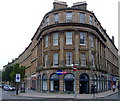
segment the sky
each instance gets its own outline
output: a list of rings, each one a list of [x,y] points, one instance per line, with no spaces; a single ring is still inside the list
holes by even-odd
[[[2,69],[4,65],[16,58],[22,53],[29,44],[31,41],[31,39],[35,33],[41,22],[45,14],[53,9],[53,4],[54,0],[42,0],[44,1],[38,0],[0,0],[0,48],[0,69]],[[115,44],[118,48],[118,1],[120,0],[59,0],[62,1],[67,2],[68,6],[69,7],[73,5],[73,3],[84,1],[86,1],[88,5],[87,4],[87,8],[89,11],[93,11],[97,18],[101,23],[102,27],[107,30],[107,33],[111,39],[112,36],[116,37],[115,38]]]

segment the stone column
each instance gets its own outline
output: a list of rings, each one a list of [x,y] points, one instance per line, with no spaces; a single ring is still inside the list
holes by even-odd
[[[62,93],[64,89],[62,88],[64,87],[63,82],[63,75],[61,75],[59,81],[59,93]]]
[[[64,46],[64,37],[63,32],[59,32],[60,40],[60,53],[59,57],[60,61],[59,63],[60,65],[59,64],[60,67],[64,66],[64,48],[63,50]]]
[[[47,92],[50,92],[50,81],[51,80],[47,79]]]
[[[77,35],[78,31],[75,31],[74,35],[75,37],[75,41],[74,39],[75,43],[75,59],[74,63],[77,64],[79,64],[79,36]]]

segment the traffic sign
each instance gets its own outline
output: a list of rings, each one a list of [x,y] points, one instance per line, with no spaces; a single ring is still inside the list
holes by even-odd
[[[74,65],[73,67],[73,71],[77,71],[77,66]]]
[[[20,82],[20,74],[16,74],[16,82]]]
[[[58,75],[62,75],[62,70],[57,70],[56,74]]]

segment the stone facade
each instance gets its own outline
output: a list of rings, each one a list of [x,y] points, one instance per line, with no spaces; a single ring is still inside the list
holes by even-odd
[[[32,41],[22,54],[16,59],[11,63],[20,63],[20,65],[24,65],[26,67],[25,72],[25,79],[27,88],[35,89],[42,92],[60,92],[58,93],[67,92],[74,92],[76,86],[76,89],[77,93],[91,93],[91,84],[95,84],[98,92],[105,91],[111,89],[112,84],[117,82],[112,79],[119,76],[118,68],[118,50],[115,45],[113,40],[109,38],[109,37],[94,14],[94,13],[87,10],[87,3],[77,3],[73,6],[71,8],[67,8],[66,2],[56,2],[52,4],[54,5],[54,9],[46,14],[43,19],[41,23],[33,37],[31,41]],[[66,73],[59,76],[56,74],[57,70],[61,70]],[[73,68],[76,64],[77,68],[77,72],[73,72]],[[75,78],[76,80],[76,85],[75,84]]]

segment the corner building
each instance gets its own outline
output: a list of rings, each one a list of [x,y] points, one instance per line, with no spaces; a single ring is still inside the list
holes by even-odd
[[[53,10],[47,13],[44,17],[41,23],[33,37],[31,43],[26,49],[15,61],[26,67],[25,73],[26,77],[25,76],[26,87],[37,90],[41,92],[60,92],[58,93],[67,92],[74,92],[76,87],[77,93],[83,94],[83,93],[87,94],[91,93],[91,84],[95,84],[99,93],[105,91],[110,90],[112,85],[116,83],[116,78],[119,76],[118,71],[118,50],[114,43],[114,37],[110,38],[107,34],[96,17],[93,12],[87,10],[87,6],[86,2],[82,2],[74,3],[73,6],[68,8],[66,2],[60,2],[58,1],[53,3]],[[57,70],[61,70],[64,72],[61,76],[56,74]],[[73,70],[74,64],[77,68],[76,74]],[[19,61],[21,56],[23,56],[21,61]],[[76,83],[74,82],[76,78]]]

